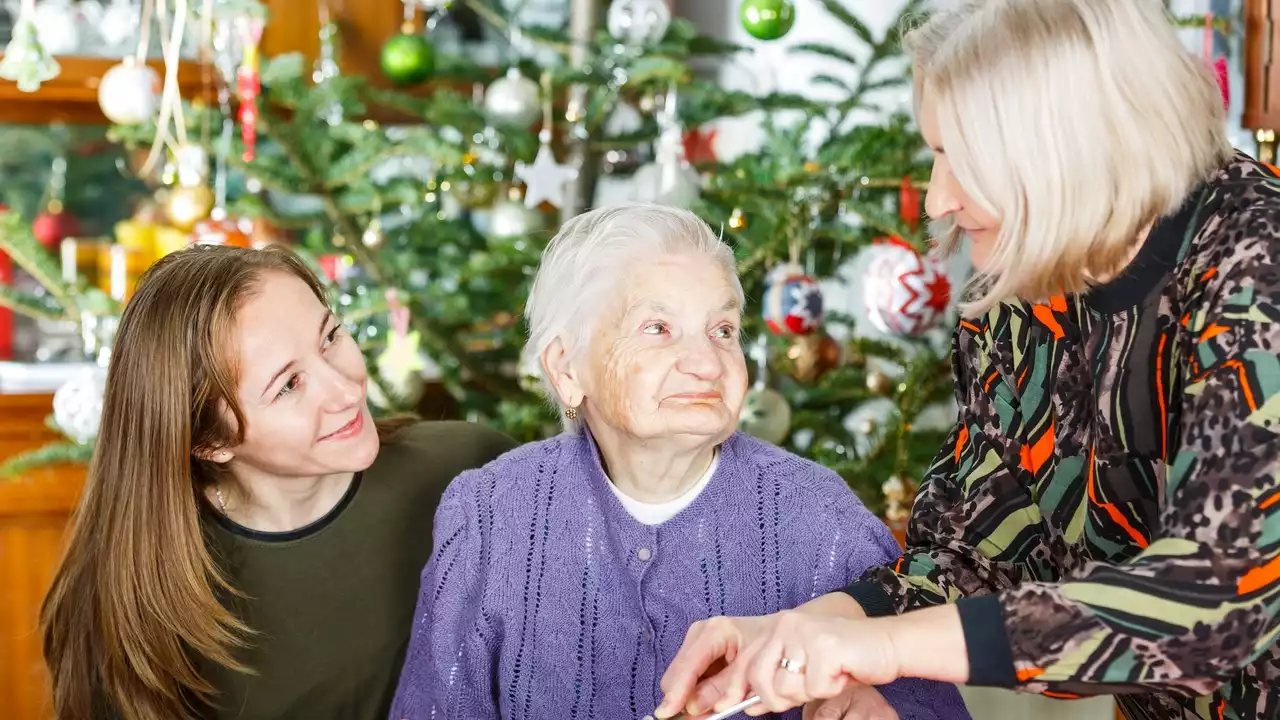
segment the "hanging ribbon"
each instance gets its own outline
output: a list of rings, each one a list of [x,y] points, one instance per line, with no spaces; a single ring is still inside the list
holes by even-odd
[[[188,0],[175,0],[172,28],[166,40],[165,31],[168,18],[165,0],[155,0],[157,14],[161,27],[160,39],[164,65],[164,79],[157,124],[157,133],[146,161],[141,170],[141,176],[150,175],[156,167],[165,148],[173,148],[174,140],[179,146],[187,144],[187,138],[178,78],[185,22],[188,12]],[[139,49],[145,53],[145,48]]]
[[[1226,57],[1215,57],[1214,47],[1216,31],[1214,25],[1214,13],[1206,13],[1203,34],[1203,57],[1215,76],[1222,96],[1224,108],[1229,108],[1230,101],[1229,80],[1229,72]]]
[[[395,289],[388,289],[385,294],[389,307],[389,325],[393,334],[402,338],[408,335],[410,323],[410,309],[402,304]]]

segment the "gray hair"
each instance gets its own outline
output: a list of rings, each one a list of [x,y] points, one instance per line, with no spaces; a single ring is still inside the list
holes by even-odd
[[[563,417],[565,407],[547,378],[547,370],[542,363],[543,352],[558,338],[571,356],[579,356],[586,348],[603,311],[612,306],[609,300],[625,289],[627,272],[645,259],[680,253],[702,254],[726,273],[733,287],[740,307],[744,306],[743,292],[732,249],[698,216],[687,210],[646,203],[628,203],[591,210],[566,222],[545,249],[524,310],[530,336],[522,351],[521,366],[541,369],[540,390],[561,413],[566,432],[580,432],[582,421]]]

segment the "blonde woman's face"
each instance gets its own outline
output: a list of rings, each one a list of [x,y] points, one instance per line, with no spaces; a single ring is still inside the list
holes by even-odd
[[[917,121],[924,139],[935,155],[929,188],[926,198],[926,212],[934,220],[946,220],[960,227],[971,240],[970,247],[971,260],[977,270],[985,270],[998,236],[1000,221],[998,217],[986,211],[973,201],[954,176],[939,130],[936,107],[930,94],[922,93]]]

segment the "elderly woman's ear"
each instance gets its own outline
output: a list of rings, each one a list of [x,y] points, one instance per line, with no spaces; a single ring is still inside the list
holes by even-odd
[[[570,355],[562,340],[557,336],[544,350],[541,359],[546,377],[554,389],[561,403],[567,408],[576,408],[581,405],[585,397],[585,392],[581,384],[577,373],[571,362]]]

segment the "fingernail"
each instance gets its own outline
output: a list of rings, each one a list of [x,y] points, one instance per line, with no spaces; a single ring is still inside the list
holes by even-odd
[[[694,700],[686,704],[686,710],[689,715],[698,715],[704,713],[698,701]]]
[[[664,720],[672,715],[671,709],[669,709],[665,700],[654,710],[654,716],[660,720]]]

